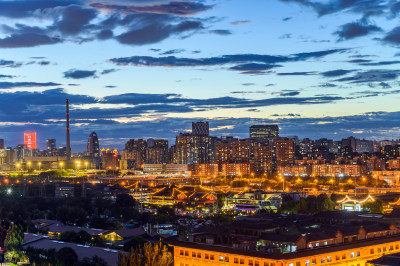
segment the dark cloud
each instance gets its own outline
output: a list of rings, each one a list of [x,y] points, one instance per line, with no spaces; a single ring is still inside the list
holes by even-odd
[[[26,87],[42,87],[57,86],[61,85],[61,84],[50,82],[43,83],[31,82],[0,82],[0,89],[10,89]]]
[[[186,67],[207,66],[214,66],[228,64],[239,64],[241,65],[234,66],[232,70],[246,70],[246,68],[258,68],[258,70],[265,70],[278,63],[303,61],[314,58],[321,58],[328,55],[345,52],[348,49],[334,49],[332,50],[328,50],[313,52],[293,54],[288,56],[277,55],[277,56],[270,55],[250,54],[223,55],[218,57],[200,58],[188,58],[171,56],[165,57],[138,56],[115,58],[110,59],[111,62],[118,65],[150,66]]]
[[[82,32],[89,22],[97,16],[97,10],[90,8],[86,8],[79,6],[75,5],[71,5],[63,9],[61,19],[57,24],[58,29],[62,34],[69,35],[76,35]]]
[[[399,70],[369,70],[362,72],[358,72],[354,75],[350,77],[347,77],[335,80],[336,81],[342,82],[359,83],[382,82],[386,81],[395,80],[399,76],[400,72]]]
[[[185,52],[185,49],[174,49],[170,50],[160,53],[160,55],[166,55],[177,54]]]
[[[0,78],[13,78],[16,76],[8,75],[0,74]]]
[[[101,74],[102,75],[109,74],[115,72],[119,71],[117,70],[119,69],[106,69],[102,71]]]
[[[219,29],[217,30],[210,30],[210,34],[211,33],[224,36],[231,35],[232,33],[232,31],[228,30]]]
[[[273,68],[280,67],[280,65],[269,64],[249,63],[247,64],[243,64],[230,67],[230,70],[240,71],[244,74],[260,74],[265,73],[266,70],[269,70]]]
[[[289,72],[285,73],[277,73],[277,75],[284,76],[303,76],[314,75],[317,73],[315,72]]]
[[[46,61],[43,60],[38,62],[36,63],[42,66],[45,66],[50,64],[51,62],[50,61]]]
[[[95,77],[96,71],[84,70],[70,69],[72,70],[67,71],[63,73],[65,78],[77,79],[81,79],[91,77]]]
[[[371,25],[365,22],[361,21],[357,21],[357,22],[348,23],[341,26],[339,30],[334,33],[338,35],[340,40],[346,40],[367,35],[371,33],[376,32],[382,31],[382,29],[381,28],[374,25]]]
[[[356,70],[352,70],[336,69],[338,70],[334,70],[323,72],[321,74],[322,76],[327,77],[336,77],[345,75],[355,71]]]
[[[71,1],[65,0],[20,0],[16,1],[0,1],[0,16],[11,18],[19,18],[32,17],[36,16],[35,11],[40,10],[53,8],[63,6],[68,6],[73,4],[77,4],[81,2],[80,0],[69,0]]]
[[[203,12],[212,8],[212,6],[203,4],[199,2],[181,1],[171,1],[171,2],[164,4],[147,5],[143,6],[127,5],[109,4],[95,3],[91,3],[90,6],[103,10],[116,12],[120,12],[125,14],[130,13],[149,13],[170,14],[182,16],[194,15],[198,13]]]
[[[321,16],[335,13],[343,11],[346,11],[361,14],[365,17],[381,15],[388,12],[394,1],[388,3],[378,0],[337,0],[323,1],[297,0],[280,0],[286,2],[295,3],[307,6],[313,9]]]
[[[235,26],[245,24],[251,23],[251,21],[249,20],[238,20],[230,22],[230,24]]]
[[[397,45],[400,44],[400,27],[397,27],[393,29],[383,38],[383,41],[389,43]]]
[[[1,39],[0,40],[0,48],[12,48],[31,47],[43,45],[55,44],[61,42],[61,39],[57,38],[50,37],[46,35],[33,33],[26,33],[24,34],[13,34]]]
[[[245,86],[253,86],[257,84],[253,83],[243,83],[240,85]]]
[[[123,44],[136,45],[140,45],[156,43],[161,41],[171,36],[183,33],[196,31],[204,28],[202,22],[196,21],[192,21],[188,20],[175,25],[166,24],[161,21],[153,21],[152,23],[140,28],[135,28],[115,37],[119,42]]]
[[[326,88],[333,88],[338,86],[332,83],[325,83],[320,85],[319,86],[319,87]]]
[[[286,17],[281,20],[283,21],[288,21],[292,19],[292,17]]]
[[[116,88],[117,86],[112,85],[109,85],[105,86],[105,88]]]
[[[352,60],[346,61],[350,63],[361,64],[371,62],[372,62],[372,60],[364,59],[354,59]]]
[[[300,92],[298,91],[291,91],[287,92],[282,92],[281,91],[280,96],[286,97],[284,96],[296,96],[300,94]]]
[[[366,62],[360,63],[360,65],[367,66],[383,66],[387,65],[400,64],[400,61],[381,61],[379,62]]]

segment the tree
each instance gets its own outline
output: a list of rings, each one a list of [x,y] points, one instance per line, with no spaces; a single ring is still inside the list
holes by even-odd
[[[135,249],[131,249],[130,254],[125,254],[121,252],[119,257],[118,264],[120,266],[172,266],[174,262],[172,252],[167,248],[169,247],[161,242],[154,244],[150,243],[146,243],[143,247],[139,247]]]
[[[78,257],[74,250],[72,248],[68,247],[64,247],[62,248],[56,252],[55,257],[56,265],[59,266],[70,266],[75,265],[78,261]]]
[[[116,198],[116,203],[117,207],[133,207],[137,204],[136,203],[135,199],[131,196],[127,194],[123,193],[122,194],[118,194]]]
[[[362,209],[372,213],[384,213],[384,209],[383,202],[379,199],[377,199],[373,202],[368,202],[362,205]]]
[[[123,249],[125,251],[130,251],[131,249],[135,249],[134,250],[139,247],[143,247],[145,243],[147,243],[146,239],[140,236],[136,236],[138,237],[134,237],[124,244]]]
[[[4,242],[6,249],[19,249],[22,244],[23,244],[24,236],[24,231],[21,225],[15,224],[7,231],[7,234]]]

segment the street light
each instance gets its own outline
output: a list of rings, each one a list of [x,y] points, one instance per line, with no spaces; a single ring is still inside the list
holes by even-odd
[[[86,170],[88,170],[88,162],[85,162]]]
[[[19,163],[16,164],[17,168],[17,171],[19,171],[20,165]]]
[[[38,162],[39,172],[41,169],[41,162]]]
[[[31,162],[29,160],[28,165],[28,172],[30,170]]]
[[[61,170],[63,169],[63,162],[58,163],[60,164]]]

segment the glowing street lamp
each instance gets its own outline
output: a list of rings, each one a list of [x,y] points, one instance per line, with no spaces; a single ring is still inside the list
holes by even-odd
[[[19,163],[16,164],[17,170],[18,171],[19,171],[20,165]]]
[[[85,162],[86,170],[88,170],[88,162]]]
[[[63,167],[63,162],[61,162],[59,164],[62,171]]]
[[[39,172],[41,169],[41,162],[38,162]]]
[[[31,162],[29,160],[28,165],[28,170],[30,170]]]

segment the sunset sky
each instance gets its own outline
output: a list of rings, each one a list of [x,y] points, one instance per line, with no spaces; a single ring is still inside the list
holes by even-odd
[[[90,132],[97,131],[101,147],[122,148],[128,138],[166,138],[172,142],[176,134],[190,129],[192,121],[209,121],[212,136],[232,135],[238,137],[247,137],[249,125],[268,123],[280,124],[281,135],[293,135],[315,139],[323,137],[338,139],[352,135],[359,138],[382,139],[399,139],[400,125],[399,99],[400,53],[400,2],[375,0],[310,1],[306,0],[204,0],[195,1],[137,0],[98,0],[90,1],[68,0],[0,0],[0,138],[4,138],[7,147],[23,143],[23,132],[37,131],[39,148],[45,148],[45,138],[57,138],[57,146],[65,146],[65,99],[69,97],[71,105],[71,135],[73,152],[83,151]]]

